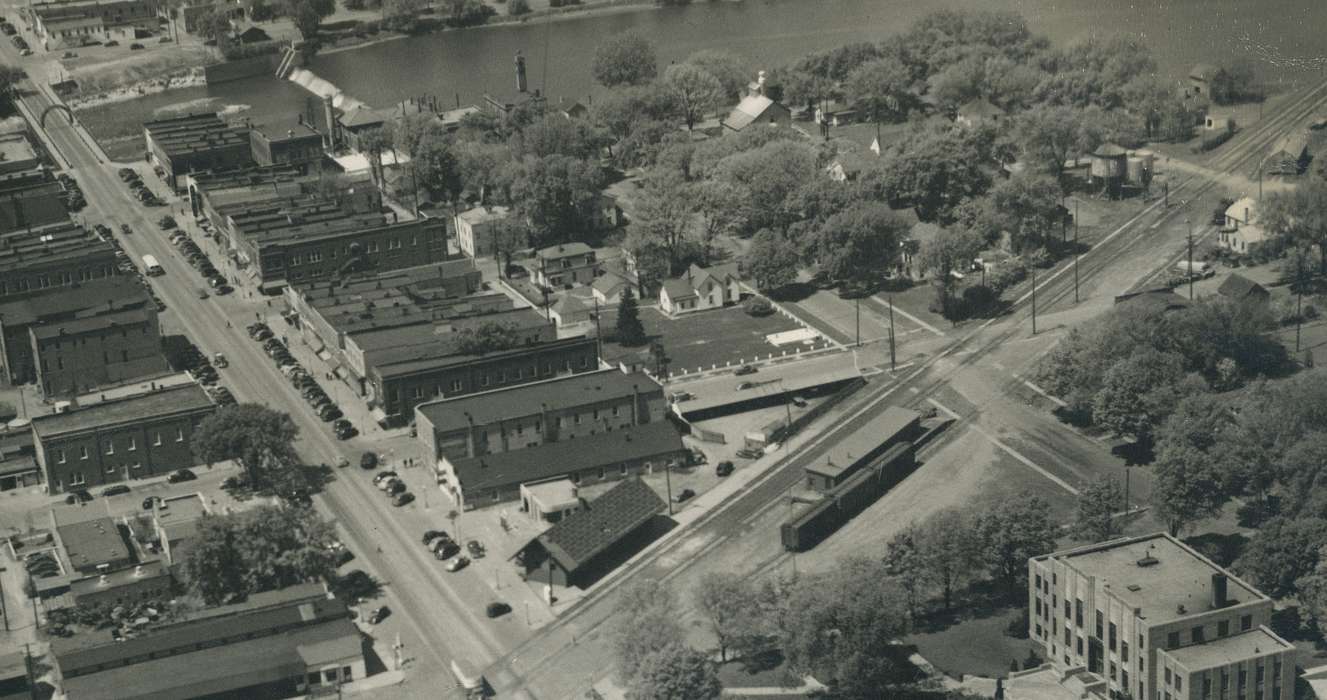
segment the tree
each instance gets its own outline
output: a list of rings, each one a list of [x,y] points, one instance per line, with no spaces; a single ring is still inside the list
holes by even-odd
[[[444,5],[446,12],[446,23],[453,27],[464,27],[480,25],[486,22],[489,17],[496,14],[496,9],[481,0],[445,0]]]
[[[721,661],[726,663],[728,650],[753,651],[765,636],[761,624],[762,612],[759,608],[758,591],[747,577],[734,573],[712,572],[702,576],[694,591],[695,602],[710,624],[710,629],[718,641]]]
[[[738,100],[745,94],[747,86],[752,77],[746,62],[737,54],[724,50],[709,49],[693,53],[686,59],[686,63],[700,68],[718,80],[722,89],[721,99],[731,103]]]
[[[368,157],[371,174],[375,184],[381,189],[385,186],[385,173],[382,160],[383,153],[391,147],[390,135],[381,127],[375,127],[362,132],[358,137],[360,148]]]
[[[539,158],[527,155],[515,170],[511,196],[518,214],[530,222],[532,235],[532,245],[543,246],[566,241],[586,228],[587,214],[602,189],[604,178],[597,162],[563,155],[551,155]]]
[[[648,339],[642,322],[639,317],[639,312],[637,303],[629,288],[625,288],[622,293],[618,309],[615,332],[615,340],[622,345],[630,347],[643,345]]]
[[[777,232],[765,229],[756,234],[751,246],[741,260],[741,269],[753,279],[757,288],[766,292],[778,289],[795,281],[797,277],[799,258],[795,244]]]
[[[719,235],[733,235],[744,229],[749,214],[743,209],[750,196],[741,187],[728,182],[706,179],[691,185],[690,193],[692,206],[701,219],[703,254],[708,262],[713,253],[714,241]]]
[[[502,267],[499,271],[501,277],[506,278],[513,263],[513,259],[517,252],[528,247],[529,234],[523,222],[509,216],[495,221],[491,233],[494,257],[502,261]]]
[[[1117,481],[1112,477],[1107,476],[1094,481],[1079,493],[1077,501],[1077,515],[1072,527],[1073,537],[1093,543],[1111,539],[1118,534],[1120,529],[1115,525],[1114,516],[1125,508],[1122,490]]]
[[[984,169],[992,155],[977,134],[967,131],[923,129],[908,135],[899,149],[887,152],[877,173],[881,180],[878,190],[894,207],[913,206],[922,221],[936,221],[946,225],[952,222],[955,208],[964,201],[985,193],[991,186],[990,177]]]
[[[1302,609],[1306,610],[1313,620],[1320,634],[1327,634],[1327,555],[1320,549],[1317,556],[1318,562],[1312,572],[1301,577],[1297,580],[1295,586],[1298,592],[1298,598]]]
[[[0,421],[3,421],[7,422],[18,415],[16,410],[12,403],[4,401],[0,401]]]
[[[680,175],[669,172],[660,173],[656,172],[643,180],[643,187],[635,206],[635,219],[632,226],[643,240],[651,241],[668,253],[668,275],[672,276],[681,272],[682,254],[687,235],[691,229],[693,202],[690,193],[691,189]]]
[[[1051,240],[1053,235],[1061,233],[1064,220],[1060,200],[1061,191],[1055,180],[1047,176],[1032,174],[1024,174],[1011,177],[996,184],[989,192],[990,207],[985,210],[994,215],[985,223],[987,230],[1011,235],[1011,245],[1016,251],[1025,252],[1046,246]]]
[[[508,5],[508,13],[512,16],[518,16],[526,14],[532,11],[527,0],[509,0]]]
[[[911,524],[900,531],[886,543],[884,558],[885,572],[898,584],[905,594],[907,611],[910,619],[915,620],[918,616],[920,600],[925,582],[925,556],[919,544],[920,534],[918,528]]]
[[[949,304],[949,292],[954,282],[951,272],[969,270],[977,256],[986,244],[985,240],[973,230],[960,226],[940,228],[935,237],[925,243],[920,252],[920,263],[922,268],[932,273],[942,309],[947,309]]]
[[[951,610],[953,591],[967,580],[978,559],[972,519],[960,508],[950,507],[935,513],[921,524],[917,537],[923,556],[923,564],[929,579],[941,587],[945,611]]]
[[[621,85],[641,85],[654,79],[657,74],[657,60],[653,44],[637,31],[629,30],[615,35],[596,47],[592,65],[592,74],[597,81],[606,87],[615,87]]]
[[[788,206],[796,197],[796,193],[818,178],[822,178],[815,149],[807,143],[777,139],[754,149],[740,152],[723,158],[716,166],[715,179],[733,185],[748,198],[743,209],[749,213],[746,228],[751,231],[768,228],[784,231],[799,215]]]
[[[184,577],[190,588],[202,598],[203,602],[209,605],[223,604],[244,591],[243,562],[235,541],[237,536],[234,518],[208,514],[199,519],[196,529],[196,541],[187,549],[182,568]]]
[[[848,77],[847,91],[855,97],[855,105],[860,109],[867,120],[877,124],[898,121],[908,114],[913,96],[911,92],[911,74],[901,62],[893,58],[881,58],[865,64],[854,70]]]
[[[907,234],[907,223],[886,205],[873,203],[859,205],[828,218],[817,233],[816,257],[822,271],[835,281],[869,285],[881,281],[897,260],[900,242]]]
[[[659,581],[647,579],[630,585],[620,593],[610,624],[609,635],[619,673],[629,686],[646,657],[659,650],[684,646],[684,634],[677,617],[675,595]]]
[[[722,687],[713,663],[702,654],[679,644],[671,644],[647,654],[641,660],[627,689],[626,696],[629,700],[664,700],[674,698],[683,698],[701,700],[717,700],[722,693]]]
[[[423,0],[382,0],[382,9],[384,18],[397,20],[413,18],[417,16],[428,4]]]
[[[1130,436],[1141,443],[1150,444],[1157,428],[1164,421],[1180,398],[1178,387],[1183,376],[1183,362],[1177,354],[1162,352],[1149,348],[1142,348],[1106,372],[1102,385],[1093,400],[1092,417],[1094,424],[1120,435]]]
[[[319,27],[322,18],[310,0],[302,0],[296,7],[296,13],[294,17],[294,22],[302,37],[307,41],[312,40],[317,34]]]
[[[688,130],[692,130],[696,122],[702,119],[705,113],[715,108],[723,97],[723,87],[717,79],[702,68],[687,63],[669,65],[663,74],[663,84],[672,94]]]
[[[1203,452],[1191,446],[1177,443],[1164,443],[1160,447],[1153,465],[1152,506],[1155,517],[1165,523],[1171,535],[1176,536],[1195,521],[1218,515],[1227,498],[1220,470]]]
[[[839,696],[868,698],[886,695],[883,691],[908,677],[908,663],[897,663],[898,654],[892,648],[892,641],[902,636],[908,628],[906,611],[901,602],[904,596],[897,583],[888,577],[881,562],[855,558],[843,559],[833,571],[804,576],[793,584],[784,609],[781,647],[790,667],[800,673],[813,674]]]
[[[292,468],[300,462],[292,446],[298,434],[298,429],[288,414],[256,404],[238,404],[221,408],[203,420],[194,431],[191,440],[194,455],[199,461],[210,464],[227,460],[238,460],[247,471],[251,485],[256,489],[270,484],[274,471]]]
[[[1017,116],[1015,120],[1012,135],[1013,140],[1018,146],[1023,159],[1031,170],[1053,176],[1057,183],[1061,180],[1066,162],[1069,158],[1093,151],[1100,143],[1098,133],[1090,128],[1085,110],[1064,106],[1043,105],[1035,107]]]
[[[1270,232],[1284,240],[1286,244],[1318,248],[1320,257],[1320,274],[1327,274],[1327,181],[1316,178],[1288,192],[1274,193],[1268,196],[1260,212],[1260,219]]]
[[[195,21],[195,33],[208,40],[216,41],[219,46],[223,46],[231,31],[231,25],[229,19],[224,15],[213,10],[209,10],[202,13]]]
[[[493,352],[498,352],[520,346],[524,341],[524,337],[515,325],[490,321],[473,328],[463,328],[453,333],[455,350],[461,354],[474,355],[481,355]]]
[[[1319,563],[1319,552],[1327,542],[1327,520],[1316,518],[1295,519],[1275,517],[1263,524],[1248,542],[1233,567],[1267,595],[1278,598],[1296,594],[1296,581],[1315,570]]]
[[[974,522],[974,530],[983,562],[993,578],[1011,593],[1016,592],[1027,573],[1027,562],[1030,558],[1046,554],[1054,549],[1057,528],[1049,519],[1049,506],[1040,496],[1025,494],[1019,497],[1006,499],[978,514]]]

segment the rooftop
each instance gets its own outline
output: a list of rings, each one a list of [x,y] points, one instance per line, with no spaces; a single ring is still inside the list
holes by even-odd
[[[75,570],[94,569],[100,565],[130,559],[130,551],[122,533],[111,518],[104,517],[83,522],[67,524],[57,526],[59,537],[68,558]]]
[[[201,494],[194,493],[184,496],[172,497],[159,501],[154,508],[154,516],[158,524],[171,531],[172,540],[178,536],[187,536],[192,533],[193,527],[199,519],[211,512]]]
[[[895,406],[889,406],[884,412],[877,416],[869,423],[833,447],[824,460],[807,466],[806,471],[833,477],[839,475],[854,465],[866,455],[876,450],[886,441],[920,419],[920,414],[914,411]]]
[[[93,406],[75,408],[65,413],[54,414],[35,418],[32,423],[34,434],[39,438],[48,438],[95,428],[103,428],[181,413],[211,409],[214,405],[204,390],[198,384],[190,383],[165,388],[143,394],[103,402]]]
[[[1218,288],[1218,294],[1232,299],[1243,300],[1255,296],[1264,296],[1268,294],[1265,288],[1252,280],[1236,273],[1231,273]]]
[[[224,147],[244,146],[249,143],[241,130],[230,126],[216,113],[201,113],[145,122],[143,126],[146,132],[163,150],[169,157],[177,157]]]
[[[275,116],[260,125],[256,124],[250,127],[269,141],[278,141],[290,139],[297,139],[314,137],[321,138],[321,133],[303,120],[301,115],[293,119],[289,118],[280,118]]]
[[[110,242],[102,240],[94,231],[84,229],[70,222],[61,222],[46,226],[12,231],[0,235],[0,273],[25,271],[62,262],[84,259],[104,260],[109,266],[114,260],[114,248]]]
[[[46,324],[31,326],[30,331],[34,338],[42,340],[65,336],[76,336],[89,333],[98,333],[111,328],[117,328],[121,326],[132,327],[145,323],[156,317],[156,309],[139,307],[112,311],[95,315],[83,315],[67,320],[59,320]]]
[[[22,134],[9,134],[0,136],[0,162],[9,163],[31,161],[35,161],[37,157],[36,153],[26,136]]]
[[[578,502],[578,487],[568,479],[558,479],[541,483],[524,485],[523,489],[531,495],[542,506],[559,509]]]
[[[1226,218],[1235,220],[1242,224],[1249,224],[1257,222],[1259,214],[1259,204],[1256,198],[1250,197],[1243,197],[1235,202],[1225,210],[1225,214]]]
[[[82,282],[76,285],[54,289],[41,294],[0,304],[0,323],[10,327],[27,325],[42,319],[65,316],[95,314],[107,310],[114,310],[146,305],[151,297],[132,276],[121,275]]]
[[[1281,138],[1272,149],[1272,154],[1285,154],[1297,158],[1303,155],[1308,146],[1308,133],[1302,130],[1298,130],[1290,133]]]
[[[1256,658],[1294,649],[1291,644],[1282,639],[1265,626],[1242,633],[1216,639],[1200,644],[1164,651],[1191,672],[1212,668],[1222,667]]]
[[[1085,576],[1097,578],[1100,584],[1109,584],[1110,593],[1135,609],[1153,626],[1212,610],[1212,575],[1222,573],[1228,576],[1227,600],[1229,606],[1265,599],[1261,594],[1179,541],[1162,533],[1152,535],[1123,539],[1048,555]]]
[[[1005,111],[983,98],[972,100],[958,108],[958,114],[967,117],[986,117],[1003,115]]]
[[[509,209],[503,206],[489,206],[485,207],[475,207],[459,214],[460,218],[471,224],[476,224],[503,219],[508,215]]]
[[[110,571],[103,576],[91,576],[75,580],[70,583],[71,593],[76,597],[90,594],[102,589],[126,585],[139,580],[171,576],[164,562],[160,561],[149,561],[137,566]]]
[[[750,125],[774,104],[773,100],[763,95],[756,94],[744,97],[724,121],[724,125],[734,130],[740,130]]]
[[[544,410],[555,411],[628,397],[635,391],[648,395],[663,390],[656,381],[642,373],[628,374],[615,369],[607,369],[576,374],[518,386],[421,404],[416,407],[417,412],[430,422],[436,431],[443,433],[465,429],[472,423],[480,426],[537,414]]]
[[[665,455],[685,450],[680,435],[670,422],[662,420],[645,424],[486,456],[451,460],[461,486],[468,490],[505,486],[539,481],[564,475],[573,471],[614,466],[619,463]]]
[[[581,566],[665,509],[667,504],[640,478],[630,478],[621,482],[599,497],[586,503],[582,509],[568,516],[536,538],[560,565],[569,572],[573,572]]]
[[[554,260],[566,257],[579,256],[589,254],[593,254],[594,250],[588,245],[582,242],[574,242],[570,243],[551,246],[540,249],[536,251],[536,258],[550,260]]]

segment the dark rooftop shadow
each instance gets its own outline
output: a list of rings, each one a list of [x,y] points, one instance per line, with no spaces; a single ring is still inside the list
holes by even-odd
[[[667,516],[666,512],[657,515],[625,538],[616,543],[589,563],[574,575],[574,583],[579,588],[588,589],[605,576],[624,564],[633,556],[677,526],[677,522]]]
[[[1205,533],[1184,539],[1187,544],[1222,567],[1229,567],[1239,557],[1249,540],[1247,536],[1237,533],[1226,534],[1214,533]]]

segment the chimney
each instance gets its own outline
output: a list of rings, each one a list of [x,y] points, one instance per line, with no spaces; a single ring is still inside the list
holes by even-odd
[[[144,569],[142,565],[136,565],[133,576],[136,578],[142,577],[144,574]]]
[[[527,93],[526,65],[524,56],[518,51],[515,56],[517,87],[519,93]]]
[[[1250,209],[1247,207],[1245,207],[1244,212],[1245,217],[1244,222],[1246,225],[1251,224],[1250,215]]]
[[[759,95],[765,95],[766,91],[766,86],[767,74],[765,70],[759,70],[757,77],[757,91]]]
[[[1224,608],[1227,604],[1228,578],[1225,573],[1218,572],[1211,575],[1212,600],[1212,608],[1217,609]]]
[[[336,128],[333,98],[330,94],[323,97],[324,116],[327,130],[323,140],[328,148],[335,148],[336,144]]]

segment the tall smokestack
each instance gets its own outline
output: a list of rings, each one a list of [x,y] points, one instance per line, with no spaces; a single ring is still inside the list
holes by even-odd
[[[525,59],[522,54],[518,51],[515,57],[517,85],[517,92],[522,93],[527,92],[527,84]]]

